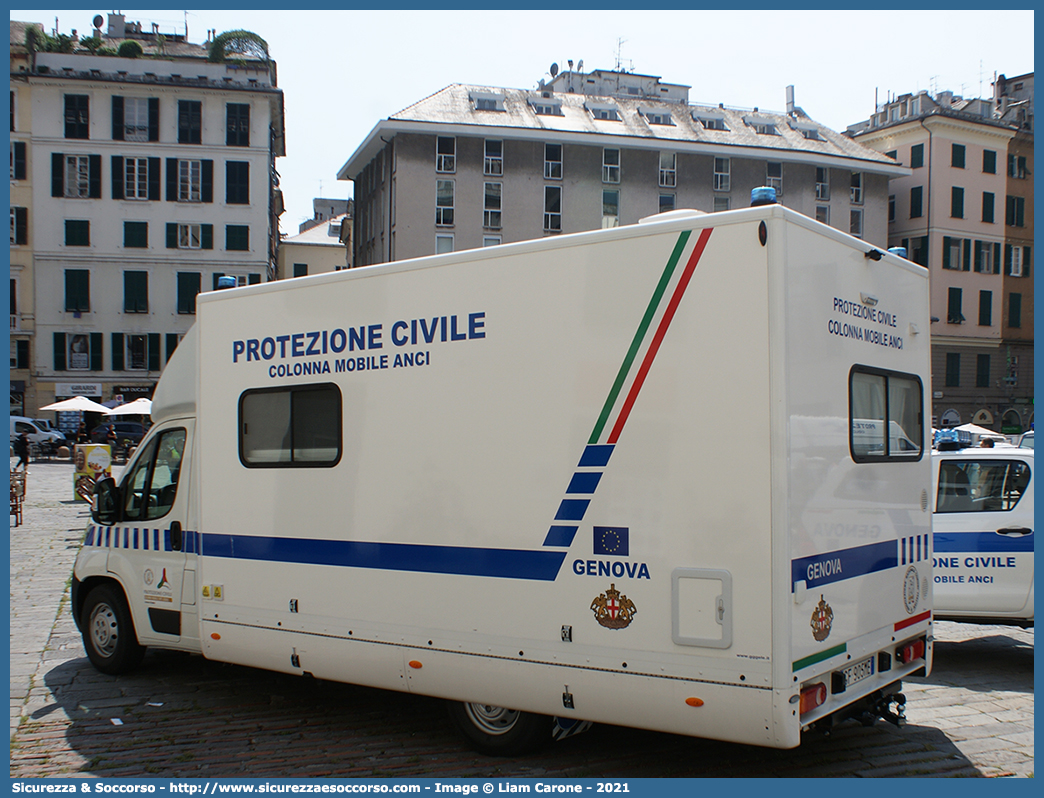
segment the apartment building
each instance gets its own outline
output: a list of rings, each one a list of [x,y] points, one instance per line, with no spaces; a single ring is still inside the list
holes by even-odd
[[[92,40],[72,40],[67,52],[42,50],[42,25],[11,22],[11,176],[12,410],[29,414],[56,399],[79,393],[102,402],[150,395],[161,370],[194,320],[196,293],[214,288],[219,275],[233,275],[241,285],[275,279],[278,215],[283,211],[274,161],[284,152],[282,91],[277,88],[275,66],[264,54],[227,61],[210,59],[217,36],[198,46],[175,33],[146,32],[119,14],[110,14],[104,35],[99,15]]]
[[[848,128],[855,140],[881,152],[910,168],[910,174],[892,177],[890,184],[888,246],[906,246],[911,259],[930,268],[933,367],[932,408],[934,426],[954,426],[969,422],[1012,435],[1033,425],[1033,185],[1032,74],[1012,79],[998,78],[993,98],[967,100],[950,92],[905,94],[888,99],[871,118]]]
[[[782,204],[882,247],[887,239],[888,180],[910,172],[893,160],[819,124],[790,102],[785,113],[690,104],[688,86],[663,82],[660,77],[602,70],[586,73],[570,69],[531,90],[453,84],[379,122],[338,172],[338,179],[354,180],[354,266],[632,223],[659,212],[689,207],[709,212],[748,206],[753,187],[773,186]]]

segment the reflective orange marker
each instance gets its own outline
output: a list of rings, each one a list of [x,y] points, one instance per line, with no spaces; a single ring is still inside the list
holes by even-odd
[[[690,697],[685,700],[686,704],[692,707],[699,707],[704,705],[704,701],[697,697]]]
[[[211,634],[211,638],[215,640],[220,640],[221,638],[220,634],[215,632]]]
[[[423,666],[421,662],[414,660],[412,660],[408,663],[411,668],[417,669],[421,669]]]

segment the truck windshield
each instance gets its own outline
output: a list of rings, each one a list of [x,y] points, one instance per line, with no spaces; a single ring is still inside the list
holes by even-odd
[[[175,500],[186,436],[186,429],[178,428],[164,431],[150,442],[147,448],[135,462],[132,470],[123,481],[124,505],[124,520],[144,520],[160,518],[169,512]]]

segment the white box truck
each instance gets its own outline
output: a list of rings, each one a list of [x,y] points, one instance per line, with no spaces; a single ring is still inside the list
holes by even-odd
[[[901,679],[931,669],[930,459],[925,448],[925,392],[929,386],[928,270],[776,205],[715,214],[676,213],[635,225],[201,294],[195,324],[170,361],[155,392],[152,429],[117,485],[103,482],[74,572],[72,599],[88,654],[98,669],[118,673],[139,663],[145,646],[193,651],[215,660],[449,699],[451,717],[480,751],[510,754],[592,721],[782,748],[798,746],[802,731],[854,718],[902,718]]]

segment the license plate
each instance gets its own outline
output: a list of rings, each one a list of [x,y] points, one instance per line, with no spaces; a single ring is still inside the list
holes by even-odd
[[[846,686],[850,686],[874,675],[874,658],[870,657],[845,668],[841,671],[845,679]]]

